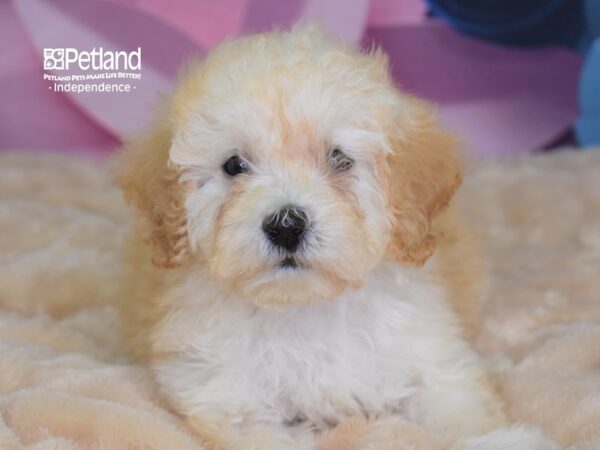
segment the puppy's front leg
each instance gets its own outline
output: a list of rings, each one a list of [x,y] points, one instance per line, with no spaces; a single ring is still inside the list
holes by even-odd
[[[187,423],[198,436],[206,450],[314,450],[314,436],[309,430],[303,431],[299,429],[292,431],[283,427],[265,425],[244,427],[234,425],[224,420],[218,420],[205,415],[194,415],[187,418]]]
[[[410,402],[409,413],[413,419],[434,432],[444,447],[454,450],[558,450],[558,447],[538,430],[532,427],[522,426],[509,426],[500,398],[495,394],[481,368],[476,364],[461,367],[441,373],[429,380],[428,385],[418,392]]]

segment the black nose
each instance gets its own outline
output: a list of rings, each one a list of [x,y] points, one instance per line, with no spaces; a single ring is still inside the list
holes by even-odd
[[[263,230],[273,244],[286,250],[291,253],[295,253],[308,224],[308,215],[301,209],[294,206],[287,206],[276,212],[266,217],[262,225]]]

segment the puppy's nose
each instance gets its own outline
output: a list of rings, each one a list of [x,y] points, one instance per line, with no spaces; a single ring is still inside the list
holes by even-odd
[[[284,249],[291,253],[295,253],[308,224],[308,216],[302,209],[292,205],[289,205],[270,215],[265,218],[262,225],[263,230],[271,242],[276,246]]]

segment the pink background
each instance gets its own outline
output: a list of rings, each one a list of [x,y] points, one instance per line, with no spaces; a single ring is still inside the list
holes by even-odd
[[[293,0],[289,1],[267,0],[80,0],[14,0],[0,2],[0,149],[47,150],[102,156],[114,151],[123,137],[141,130],[150,118],[149,112],[159,93],[169,93],[178,66],[192,55],[203,55],[225,38],[290,26],[300,20],[317,20],[330,31],[353,43],[366,45],[379,44],[390,54],[394,77],[402,88],[437,103],[444,123],[462,135],[470,151],[478,153],[509,154],[542,148],[557,140],[568,131],[577,115],[576,90],[581,62],[579,56],[569,50],[556,48],[521,50],[505,48],[462,36],[444,24],[427,18],[425,4],[419,0]],[[101,46],[106,49],[129,50],[142,47],[142,79],[134,93],[69,94],[53,92],[42,78],[43,47],[72,47],[83,50]]]

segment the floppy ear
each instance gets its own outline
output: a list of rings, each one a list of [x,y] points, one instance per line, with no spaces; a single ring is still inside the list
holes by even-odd
[[[180,265],[185,259],[189,251],[186,217],[184,206],[184,187],[179,181],[179,171],[169,163],[169,153],[172,137],[172,132],[166,119],[150,132],[127,143],[115,161],[116,178],[122,189],[126,200],[141,214],[147,228],[147,239],[154,248],[153,263],[160,267],[174,267]]]
[[[439,126],[432,108],[424,102],[409,98],[410,120],[402,124],[396,124],[398,128],[390,140],[393,151],[387,158],[388,201],[393,223],[387,257],[416,266],[421,266],[431,256],[435,249],[437,238],[433,231],[432,224],[438,214],[445,208],[461,181],[457,138]]]

